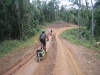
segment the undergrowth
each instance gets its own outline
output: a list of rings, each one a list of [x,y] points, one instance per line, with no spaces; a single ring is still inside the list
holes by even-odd
[[[86,46],[88,48],[92,48],[97,51],[100,50],[100,47],[97,47],[96,44],[96,40],[88,34],[88,36],[84,36],[80,34],[80,37],[78,37],[78,28],[73,28],[75,29],[70,29],[65,31],[62,33],[61,34],[62,37],[73,43],[80,45]]]
[[[33,45],[37,42],[34,41],[37,40],[38,42],[39,35],[44,28],[45,27],[41,27],[41,30],[40,28],[39,32],[36,33],[36,35],[28,39],[23,40],[22,38],[19,42],[19,40],[10,40],[4,41],[0,43],[0,57],[1,57],[7,54],[14,52],[17,52],[13,50],[16,50],[16,48],[20,48],[18,49],[23,48],[27,46]]]

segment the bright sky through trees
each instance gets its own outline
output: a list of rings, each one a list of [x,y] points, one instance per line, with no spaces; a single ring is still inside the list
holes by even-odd
[[[61,2],[61,6],[62,4],[65,5],[69,5],[73,3],[69,2],[69,0],[58,0]],[[91,5],[91,0],[90,0],[86,0],[90,3]],[[40,0],[43,1],[51,1],[49,0]],[[85,0],[82,0],[84,3],[85,5]],[[92,0],[93,2],[94,4],[95,2],[95,0]],[[29,1],[32,3],[32,0]]]
[[[68,1],[70,0],[59,0],[60,2],[60,6],[64,5],[67,9],[72,7],[77,8],[78,8],[76,5],[72,6],[73,3],[71,2]],[[91,0],[88,0],[87,1],[88,1],[90,5],[91,7]],[[80,0],[83,1],[83,2],[85,6],[85,0]],[[94,2],[92,3],[95,3],[95,0],[92,0]],[[32,3],[32,0],[29,1]],[[40,1],[44,1],[46,0],[42,0]],[[47,0],[45,1],[49,1],[51,0]]]

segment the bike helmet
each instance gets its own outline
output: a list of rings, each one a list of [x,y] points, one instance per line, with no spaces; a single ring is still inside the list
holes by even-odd
[[[42,29],[42,33],[45,33],[44,29],[43,31]]]

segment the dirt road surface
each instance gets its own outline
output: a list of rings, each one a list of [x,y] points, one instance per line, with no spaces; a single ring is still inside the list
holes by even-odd
[[[66,23],[61,21],[62,22],[58,22],[48,26],[47,29],[47,31],[48,33],[51,28],[53,29],[53,34],[52,36],[48,35],[49,37],[49,41],[47,43],[47,53],[45,57],[39,62],[37,62],[36,55],[36,50],[40,48],[40,44],[37,44],[33,47],[30,48],[33,49],[29,52],[28,52],[26,56],[19,61],[12,67],[5,72],[1,74],[4,75],[100,75],[100,63],[99,59],[98,59],[94,57],[94,53],[93,51],[82,46],[78,46],[71,43],[65,40],[58,35],[65,30],[70,29],[76,27],[76,26]]]

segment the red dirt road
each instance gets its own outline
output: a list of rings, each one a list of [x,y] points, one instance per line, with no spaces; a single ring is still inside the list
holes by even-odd
[[[49,41],[47,43],[47,53],[44,59],[39,62],[37,62],[36,55],[36,53],[35,55],[37,49],[39,49],[39,45],[30,53],[17,64],[14,66],[9,70],[3,74],[1,75],[100,75],[100,67],[99,69],[100,65],[98,61],[98,63],[93,63],[93,64],[93,66],[90,66],[90,64],[92,64],[92,63],[89,64],[88,65],[87,60],[89,60],[89,58],[86,59],[86,56],[84,56],[81,54],[85,52],[84,51],[80,51],[76,48],[80,48],[81,47],[76,47],[76,46],[67,41],[66,41],[59,36],[59,34],[65,30],[76,27],[73,25],[68,26],[64,25],[66,26],[61,26],[61,24],[66,24],[61,22],[58,24],[59,23],[55,23],[59,26],[57,28],[57,25],[54,29],[52,26],[48,28],[48,30],[52,27],[53,31],[53,35],[51,36],[49,36]],[[97,61],[96,58],[95,61]],[[82,60],[83,58],[83,62]],[[90,56],[91,58],[91,55]],[[97,70],[94,70],[95,69]]]

